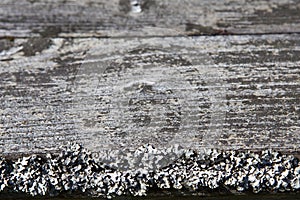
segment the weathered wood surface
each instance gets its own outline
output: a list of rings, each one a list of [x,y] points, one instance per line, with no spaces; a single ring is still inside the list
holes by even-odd
[[[253,36],[177,37],[164,38],[114,39],[80,38],[74,39],[54,38],[4,39],[0,40],[1,46],[0,61],[0,154],[5,155],[22,153],[55,151],[59,145],[69,141],[75,141],[83,143],[94,152],[122,148],[135,148],[143,143],[150,143],[161,146],[180,144],[186,147],[204,148],[213,147],[228,149],[257,149],[272,148],[284,151],[298,151],[300,146],[300,35],[282,35]]]
[[[218,34],[246,34],[269,33],[300,33],[300,0],[243,1],[239,0],[225,0],[221,1],[217,0],[204,1],[194,0],[167,0],[163,1],[153,0],[86,0],[82,1],[64,0],[49,0],[45,1],[33,0],[1,0],[0,5],[0,36],[27,37],[37,36],[82,37],[94,36],[99,37],[160,36],[197,35],[207,34],[211,35]]]

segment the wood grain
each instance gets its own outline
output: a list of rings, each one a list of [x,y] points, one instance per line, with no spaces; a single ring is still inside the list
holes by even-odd
[[[124,0],[86,0],[82,1],[64,0],[49,0],[45,1],[33,0],[2,0],[0,3],[0,36],[23,37],[37,37],[41,36],[46,37],[88,37],[92,36],[97,37],[128,37],[137,36],[141,37],[158,36],[207,35],[230,34],[259,34],[282,33],[300,33],[300,0],[287,0],[281,1],[277,0],[265,1],[215,0],[209,1],[187,0],[180,1],[176,0],[167,0],[163,1],[151,0],[140,0],[136,1]]]
[[[116,149],[133,149],[144,143],[150,143],[156,146],[165,147],[176,144],[200,149],[213,147],[224,149],[260,149],[271,148],[283,151],[294,152],[299,150],[300,140],[300,42],[299,35],[282,35],[256,36],[172,37],[102,39],[92,38],[30,38],[10,40],[6,39],[0,40],[2,47],[0,55],[0,155],[12,155],[56,151],[59,145],[71,141],[81,142],[93,152],[110,151]]]

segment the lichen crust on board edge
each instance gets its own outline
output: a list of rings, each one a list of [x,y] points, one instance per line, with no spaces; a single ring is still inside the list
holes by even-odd
[[[153,189],[162,190],[181,190],[191,192],[203,191],[206,190],[212,192],[224,188],[230,193],[235,192],[251,192],[255,193],[264,192],[298,192],[300,188],[300,163],[297,157],[270,150],[264,150],[258,153],[247,151],[223,151],[215,149],[210,149],[204,152],[199,152],[189,149],[184,150],[181,156],[175,161],[156,170],[144,168],[126,171],[111,167],[109,163],[103,163],[93,157],[82,145],[75,143],[69,143],[61,148],[61,153],[56,155],[48,154],[46,156],[36,155],[25,156],[14,160],[3,158],[0,159],[0,188],[2,192],[21,192],[29,194],[33,196],[56,196],[63,192],[78,193],[88,196],[111,198],[122,195],[141,196],[145,196],[149,190]],[[143,145],[132,153],[145,162],[155,163],[158,162],[158,154],[164,153],[151,145]],[[132,157],[128,154],[128,158]]]

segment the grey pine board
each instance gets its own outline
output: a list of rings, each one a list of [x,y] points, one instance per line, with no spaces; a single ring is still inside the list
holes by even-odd
[[[162,1],[154,0],[139,0],[135,1],[131,0],[85,0],[81,1],[67,0],[1,0],[0,5],[0,36],[4,37],[8,36],[17,37],[49,36],[70,37],[86,37],[93,36],[98,37],[159,36],[198,35],[207,34],[211,35],[218,34],[251,34],[274,33],[300,33],[300,0],[272,0],[268,1],[226,0],[207,0],[203,1],[195,0],[166,0]]]
[[[108,39],[86,38],[77,39],[51,38],[16,39],[12,41],[5,39],[0,40],[3,46],[0,54],[0,151],[2,155],[16,154],[41,153],[57,150],[58,146],[69,141],[77,141],[94,152],[111,151],[119,149],[134,149],[146,142],[158,147],[166,147],[177,144],[187,148],[204,149],[208,148],[235,149],[250,149],[254,150],[270,148],[290,152],[299,152],[300,138],[300,35],[268,35],[266,36],[221,36],[181,37],[132,39]]]

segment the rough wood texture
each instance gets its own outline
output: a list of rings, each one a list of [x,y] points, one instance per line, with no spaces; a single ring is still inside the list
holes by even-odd
[[[245,1],[235,0],[225,0],[221,1],[217,0],[208,1],[190,0],[167,0],[163,1],[153,0],[139,0],[135,1],[125,0],[87,0],[83,1],[63,0],[49,0],[45,1],[33,0],[1,0],[0,5],[0,37],[8,36],[21,37],[36,36],[83,37],[94,36],[99,37],[160,36],[197,35],[207,34],[211,35],[220,34],[247,34],[270,33],[300,33],[300,0]]]
[[[82,39],[44,38],[18,39],[12,40],[4,39],[0,40],[1,45],[0,64],[0,153],[5,155],[20,153],[55,151],[58,145],[71,140],[83,143],[94,152],[122,148],[134,148],[144,143],[164,146],[180,144],[186,147],[204,148],[213,147],[228,149],[252,149],[273,148],[285,151],[298,151],[300,143],[300,42],[299,35],[269,35],[267,36],[225,36],[185,38],[104,39],[88,38]]]

